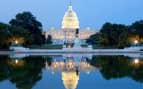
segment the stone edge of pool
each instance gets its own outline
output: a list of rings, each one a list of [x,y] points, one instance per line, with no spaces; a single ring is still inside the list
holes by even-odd
[[[26,50],[12,51],[0,51],[0,54],[4,54],[17,53],[143,53],[143,51],[137,50],[131,50],[117,49],[102,49],[88,50],[54,50],[40,49],[34,49],[30,50]]]

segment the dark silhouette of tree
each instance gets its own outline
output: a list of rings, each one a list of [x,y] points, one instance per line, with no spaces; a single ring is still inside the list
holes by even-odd
[[[130,25],[130,30],[129,28],[130,35],[136,37],[136,36],[139,37],[135,39],[137,40],[141,43],[143,43],[143,20],[139,20],[141,21],[137,21],[131,24],[133,25]]]
[[[52,44],[52,37],[53,36],[49,35],[48,36],[45,43],[48,44]]]
[[[44,37],[43,39],[44,36],[42,34],[42,24],[38,21],[36,19],[30,12],[22,12],[24,13],[19,13],[17,14],[15,19],[12,19],[9,23],[13,26],[22,28],[27,29],[30,33],[29,38],[31,39],[30,42],[28,40],[27,44],[32,44],[39,45],[44,43],[45,41]]]
[[[0,23],[0,42],[1,40],[0,45],[0,49],[8,49],[9,43],[7,41],[10,36],[11,32],[10,34],[9,27],[9,25],[2,23]]]
[[[92,44],[94,45],[96,44],[101,46],[110,47],[115,47],[122,48],[126,46],[128,46],[129,42],[128,41],[128,27],[124,25],[120,24],[117,24],[105,23],[98,34],[92,35],[88,40],[87,38],[87,42]]]

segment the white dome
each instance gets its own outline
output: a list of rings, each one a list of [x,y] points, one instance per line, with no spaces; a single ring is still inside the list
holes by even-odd
[[[77,16],[75,12],[73,11],[72,6],[73,5],[69,5],[68,9],[64,16],[62,23],[62,29],[75,29],[79,28],[79,21]]]

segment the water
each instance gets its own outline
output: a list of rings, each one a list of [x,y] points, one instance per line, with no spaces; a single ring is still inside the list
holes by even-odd
[[[109,56],[101,55],[70,55],[53,55],[55,56],[49,55],[35,56],[23,55],[20,54],[16,55],[1,55],[0,58],[0,89],[143,89],[143,58],[141,57],[131,57],[119,55],[107,55]]]

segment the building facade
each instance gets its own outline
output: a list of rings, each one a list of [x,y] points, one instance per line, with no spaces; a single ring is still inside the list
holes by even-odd
[[[65,14],[63,18],[61,29],[55,29],[53,28],[49,29],[45,32],[44,33],[46,38],[49,36],[47,35],[51,35],[52,37],[53,44],[62,44],[66,43],[70,42],[68,43],[73,43],[76,37],[76,33],[78,29],[78,36],[81,41],[81,43],[83,43],[84,44],[86,39],[90,37],[92,35],[97,33],[98,32],[94,30],[89,28],[84,29],[80,29],[80,25],[77,14],[76,13],[73,9],[71,3],[68,7],[68,9],[65,13]]]

